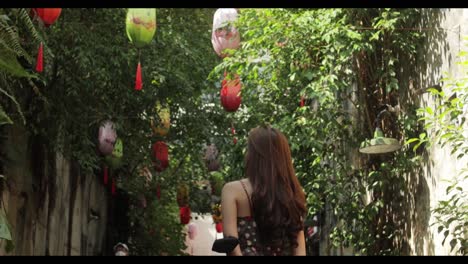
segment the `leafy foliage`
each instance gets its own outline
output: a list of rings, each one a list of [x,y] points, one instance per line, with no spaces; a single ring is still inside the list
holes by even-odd
[[[466,115],[468,103],[468,79],[467,75],[468,63],[467,52],[463,51],[459,55],[460,61],[459,63],[463,71],[462,77],[457,78],[447,77],[443,79],[445,85],[441,89],[429,88],[428,91],[436,100],[436,106],[433,108],[429,106],[418,109],[418,113],[422,117],[418,120],[424,121],[424,126],[428,133],[421,133],[418,138],[410,138],[406,144],[415,143],[414,150],[423,145],[427,148],[435,144],[440,144],[441,147],[448,146],[451,150],[451,155],[455,155],[457,160],[461,160],[468,155],[468,136],[466,133]],[[468,243],[467,237],[468,215],[468,197],[465,189],[468,182],[468,167],[465,166],[460,169],[458,176],[448,181],[448,186],[446,190],[447,200],[440,200],[435,208],[432,210],[435,215],[435,221],[432,225],[437,225],[439,234],[443,231],[444,238],[442,244],[445,244],[449,235],[451,238],[450,243],[451,251],[457,248],[457,252],[463,255],[467,255]]]

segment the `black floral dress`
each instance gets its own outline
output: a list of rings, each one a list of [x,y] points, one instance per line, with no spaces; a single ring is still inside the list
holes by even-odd
[[[273,248],[268,246],[264,246],[260,243],[258,235],[256,222],[252,216],[247,216],[243,217],[237,217],[237,229],[239,238],[239,244],[241,251],[242,255],[247,256],[272,256],[291,255],[290,246],[284,249],[278,248]],[[250,208],[252,208],[250,197],[245,187],[244,182],[240,181],[244,189],[249,201]]]

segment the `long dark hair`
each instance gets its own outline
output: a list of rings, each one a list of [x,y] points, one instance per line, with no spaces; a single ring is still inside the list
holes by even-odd
[[[303,230],[303,224],[306,213],[305,199],[305,195],[295,173],[292,163],[291,154],[288,141],[284,134],[268,125],[253,128],[249,133],[248,142],[248,147],[245,159],[246,175],[250,181],[253,189],[252,196],[252,202],[254,218],[256,222],[260,241],[263,245],[278,248],[284,248],[288,246],[297,247],[297,235],[299,231]]]

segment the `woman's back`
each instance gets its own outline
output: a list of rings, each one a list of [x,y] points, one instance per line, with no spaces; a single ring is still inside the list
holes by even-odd
[[[289,255],[293,254],[290,244],[281,248],[261,245],[258,233],[257,225],[254,219],[252,209],[251,203],[252,187],[248,179],[245,179],[228,183],[223,190],[223,199],[225,208],[230,207],[226,205],[228,201],[234,201],[236,210],[236,221],[239,244],[241,254],[245,256],[266,256]],[[232,213],[223,211],[223,218],[227,217],[226,214]],[[234,197],[225,197],[229,195]]]
[[[227,183],[224,187],[222,193],[222,208],[224,235],[239,238],[239,246],[234,249],[231,255],[305,255],[305,242],[303,228],[303,220],[306,214],[305,201],[305,195],[294,172],[289,145],[285,136],[279,131],[269,126],[262,126],[249,131],[248,145],[245,162],[245,170],[247,179]]]

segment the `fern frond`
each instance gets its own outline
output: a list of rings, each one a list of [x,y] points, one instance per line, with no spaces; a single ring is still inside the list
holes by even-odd
[[[23,121],[23,124],[26,124],[26,120],[22,111],[21,110],[20,104],[17,101],[14,96],[11,95],[3,89],[1,88],[0,87],[0,92],[4,94],[8,97],[13,101],[17,108],[17,110],[21,117]]]
[[[24,57],[29,63],[32,60],[30,55],[25,51],[20,42],[20,38],[17,31],[15,27],[10,25],[4,20],[0,20],[0,39],[2,39],[2,45],[6,47],[10,50],[14,51],[15,55]]]

